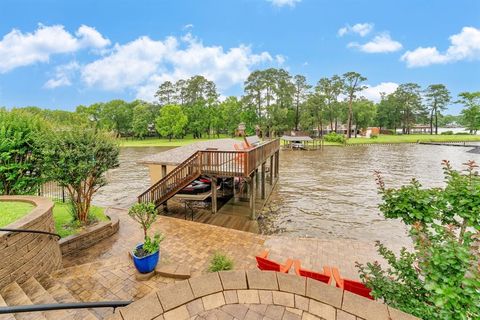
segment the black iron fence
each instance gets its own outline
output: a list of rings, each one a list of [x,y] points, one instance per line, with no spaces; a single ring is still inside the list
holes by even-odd
[[[57,183],[55,181],[51,181],[46,183],[41,186],[38,192],[38,195],[41,196],[49,198],[55,201],[60,201],[65,203],[68,199],[68,194],[66,189],[65,191],[65,187],[61,186]]]

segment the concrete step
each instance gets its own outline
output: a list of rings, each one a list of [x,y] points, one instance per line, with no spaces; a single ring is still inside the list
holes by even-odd
[[[16,320],[13,314],[3,314],[1,315],[0,316],[0,320]],[[0,296],[0,307],[4,307],[8,305],[6,303],[5,301],[1,295]]]
[[[42,286],[35,278],[31,277],[24,283],[20,285],[23,290],[32,302],[34,304],[53,304],[57,303],[57,302],[50,293],[45,290]],[[53,311],[47,311],[43,312],[47,320],[74,320],[73,316],[66,310],[55,310]]]
[[[37,280],[42,286],[58,303],[75,302],[79,302],[64,286],[54,279],[48,275],[44,274],[36,277]],[[67,310],[72,315],[74,320],[97,320],[98,318],[91,312],[87,309],[79,309],[75,310]]]
[[[19,285],[15,281],[2,289],[0,293],[3,297],[5,302],[8,306],[31,305],[33,304],[26,294]],[[14,314],[16,320],[47,320],[42,312],[32,312],[30,313],[18,313]]]

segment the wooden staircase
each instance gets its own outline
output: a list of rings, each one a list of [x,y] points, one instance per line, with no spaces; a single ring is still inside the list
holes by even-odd
[[[187,186],[201,175],[200,156],[200,152],[196,152],[181,164],[174,169],[163,178],[157,182],[148,189],[145,192],[138,196],[138,202],[142,203],[145,202],[153,202],[157,208],[159,206],[172,197],[181,190]]]
[[[164,177],[138,196],[138,203],[154,203],[156,207],[160,206],[196,179],[201,175],[227,177],[249,177],[255,169],[267,161],[267,159],[279,151],[280,145],[279,139],[269,141],[248,149],[231,151],[219,150],[200,150],[196,152]]]

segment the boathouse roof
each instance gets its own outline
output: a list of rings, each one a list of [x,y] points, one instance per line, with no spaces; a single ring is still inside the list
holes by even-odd
[[[219,139],[197,142],[184,146],[166,150],[162,152],[142,158],[137,163],[144,164],[149,164],[166,165],[177,166],[183,162],[196,152],[200,150],[214,149],[224,151],[235,151],[235,144],[241,143],[241,141],[227,138],[228,139]]]
[[[282,140],[289,141],[313,141],[313,139],[311,137],[307,136],[285,136],[285,135],[281,137]]]

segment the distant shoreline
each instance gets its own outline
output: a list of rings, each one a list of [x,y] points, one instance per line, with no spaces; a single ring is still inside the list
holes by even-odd
[[[480,135],[433,135],[425,134],[417,135],[381,135],[377,138],[367,138],[361,137],[349,139],[345,145],[344,144],[325,142],[325,146],[345,146],[360,145],[383,144],[399,144],[423,142],[434,142],[451,143],[456,142],[460,143],[467,142],[480,142]],[[141,139],[120,139],[120,147],[177,147],[186,145],[197,142],[204,141],[210,139],[195,139],[191,138],[179,139],[172,139],[170,142],[169,139],[151,138]]]

